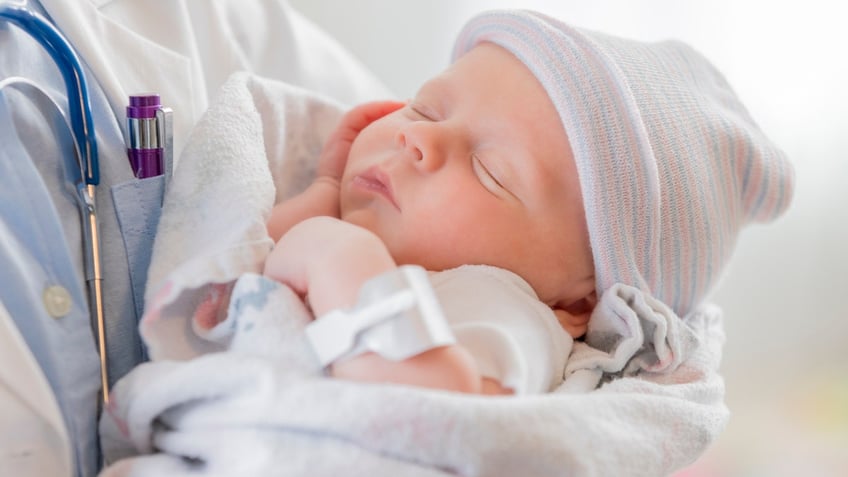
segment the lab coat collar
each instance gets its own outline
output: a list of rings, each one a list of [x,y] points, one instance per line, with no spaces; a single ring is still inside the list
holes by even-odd
[[[123,123],[129,94],[156,92],[162,97],[163,103],[174,110],[175,151],[180,152],[182,139],[186,138],[190,127],[201,114],[206,105],[206,94],[202,81],[193,81],[192,61],[186,55],[153,41],[133,31],[132,18],[162,18],[163,29],[170,22],[162,15],[174,15],[177,25],[185,12],[181,2],[152,2],[140,0],[126,0],[118,2],[107,0],[41,0],[42,4],[57,26],[61,29],[91,70],[107,97],[111,108],[119,122]],[[103,11],[106,6],[109,14]]]

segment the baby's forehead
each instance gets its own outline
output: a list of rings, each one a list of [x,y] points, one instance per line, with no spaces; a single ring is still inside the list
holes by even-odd
[[[500,119],[517,126],[522,119],[534,128],[545,128],[561,122],[547,90],[528,67],[510,51],[492,43],[485,42],[476,46],[461,56],[446,70],[432,78],[422,86],[422,91],[437,93],[457,102],[479,102],[481,108],[507,107],[511,110],[509,115]],[[544,108],[557,113],[550,116],[551,122],[542,121],[538,111]]]

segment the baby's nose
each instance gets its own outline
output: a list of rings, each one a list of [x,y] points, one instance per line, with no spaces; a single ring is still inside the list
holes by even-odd
[[[408,125],[398,132],[398,143],[416,163],[417,167],[421,168],[426,171],[434,171],[442,166],[455,148],[454,142],[450,136],[450,130],[436,123],[416,122]]]

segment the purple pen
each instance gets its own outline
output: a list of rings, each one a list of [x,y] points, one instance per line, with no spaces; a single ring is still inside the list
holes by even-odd
[[[129,104],[126,109],[127,117],[127,128],[129,139],[129,146],[127,150],[130,163],[136,178],[154,177],[164,173],[163,156],[164,147],[161,130],[163,126],[157,117],[157,111],[161,109],[161,102],[158,94],[145,93],[129,96]]]

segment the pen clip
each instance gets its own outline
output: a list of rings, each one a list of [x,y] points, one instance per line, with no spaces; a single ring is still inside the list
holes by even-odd
[[[167,188],[168,184],[172,177],[174,160],[173,125],[173,112],[171,108],[167,107],[161,107],[156,110],[157,130],[159,145],[163,148],[162,163],[162,169],[164,176],[165,188]]]

